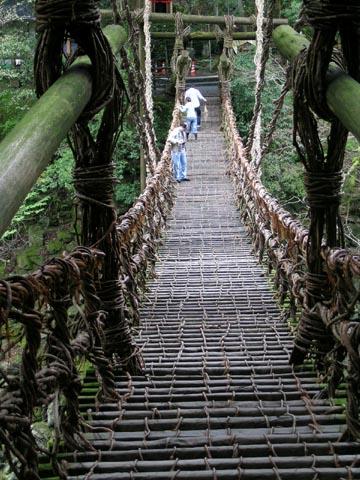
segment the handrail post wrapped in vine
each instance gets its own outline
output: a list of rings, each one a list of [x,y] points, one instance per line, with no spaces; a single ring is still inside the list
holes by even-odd
[[[321,220],[327,230],[327,247],[318,234],[313,243],[309,240],[310,233],[271,197],[263,185],[257,171],[248,160],[237,129],[229,92],[225,88],[222,93],[223,129],[227,142],[230,172],[233,178],[242,218],[253,239],[254,247],[262,260],[264,252],[270,269],[275,271],[275,285],[278,289],[280,302],[288,298],[290,305],[287,313],[295,318],[298,308],[317,318],[317,323],[308,336],[310,349],[309,353],[313,356],[312,333],[319,335],[331,348],[326,355],[318,353],[317,359],[326,375],[327,387],[323,394],[333,395],[340,382],[347,380],[347,436],[360,439],[359,405],[360,401],[360,358],[359,354],[360,336],[360,325],[357,312],[360,298],[360,267],[359,256],[336,246],[341,246],[341,228],[336,228],[341,176],[338,169],[340,158],[336,155],[343,151],[343,139],[341,135],[338,142],[337,134],[342,132],[342,127],[332,126],[333,140],[325,163],[316,146],[313,150],[312,160],[317,162],[318,174],[314,168],[307,181],[310,192],[311,207],[316,213],[313,231],[317,232],[316,223],[320,213],[327,216]],[[347,14],[340,15],[340,11],[328,15],[329,24],[338,18],[343,27],[351,37],[356,29],[345,25],[348,19],[356,17],[349,6]],[[316,140],[316,122],[297,126],[302,133],[306,132]],[[295,106],[295,114],[306,120],[312,119],[300,100]],[[318,55],[330,57],[319,41],[319,32],[315,31]],[[293,360],[298,353],[301,360],[306,352],[304,346],[300,344],[301,349],[294,349]],[[311,271],[316,261],[321,267],[320,274]],[[329,32],[325,27],[329,49],[333,44]],[[296,45],[300,51],[305,42],[301,36]],[[317,70],[326,75],[327,65],[321,65]],[[306,67],[302,67],[295,77],[300,80]],[[348,71],[359,71],[353,64]],[[347,38],[344,45],[355,44]],[[334,5],[335,10],[345,7]],[[306,81],[306,85],[312,85],[312,81]],[[307,146],[313,144],[306,139]],[[305,155],[300,145],[301,155]],[[319,191],[313,189],[320,185]],[[308,157],[304,157],[309,166]],[[299,97],[306,95],[299,92]],[[340,148],[334,151],[333,146]]]
[[[234,18],[233,16],[225,16],[225,29],[221,30],[217,25],[217,35],[223,39],[223,47],[222,52],[220,56],[218,70],[219,74],[219,78],[223,92],[229,92],[230,90],[229,84],[233,70],[234,53],[233,46]]]
[[[115,354],[121,358],[126,368],[133,372],[140,372],[141,362],[135,353],[136,347],[132,340],[128,323],[123,314],[123,300],[121,286],[119,282],[120,254],[118,246],[116,230],[116,213],[113,202],[114,180],[112,157],[122,119],[124,107],[124,87],[109,44],[101,30],[100,23],[100,14],[95,0],[89,0],[74,5],[68,2],[37,0],[36,7],[38,29],[41,34],[38,44],[35,60],[35,75],[38,95],[41,95],[62,72],[61,46],[66,35],[70,35],[78,44],[78,51],[83,51],[88,54],[91,60],[94,85],[91,101],[71,131],[70,138],[76,159],[75,176],[75,186],[82,212],[82,229],[81,236],[82,244],[100,248],[105,254],[102,276],[99,280],[99,295],[107,312],[106,325],[106,352],[109,357]],[[91,132],[88,125],[89,120],[104,107],[105,108],[96,137]]]
[[[293,66],[294,114],[294,144],[305,168],[305,184],[310,212],[310,227],[307,254],[308,273],[306,280],[306,300],[299,326],[291,359],[294,364],[301,363],[310,350],[314,348],[318,366],[322,369],[326,355],[332,351],[335,339],[330,335],[326,324],[323,320],[318,305],[329,303],[333,296],[333,287],[329,279],[320,253],[324,239],[328,247],[344,247],[344,234],[339,212],[342,183],[342,170],[348,131],[329,109],[326,101],[327,73],[331,60],[343,64],[356,81],[360,79],[360,61],[357,48],[352,47],[360,43],[360,36],[358,28],[359,14],[359,6],[338,4],[328,1],[311,0],[304,3],[302,22],[311,26],[314,30],[310,45],[307,51],[300,53]],[[350,355],[348,385],[352,391],[347,408],[349,432],[353,437],[359,435],[360,427],[358,408],[354,408],[354,402],[358,406],[360,387],[359,355],[355,358]],[[326,152],[321,143],[315,115],[331,123]],[[335,364],[344,359],[344,347],[337,347],[332,356]],[[340,33],[343,57],[334,52],[335,36]],[[339,382],[339,371],[333,372]]]
[[[173,52],[171,60],[172,82],[173,86],[175,83],[176,95],[177,101],[183,101],[186,87],[186,78],[190,70],[191,64],[191,59],[188,51],[186,47],[187,41],[191,30],[190,25],[184,28],[183,17],[181,13],[177,12],[175,15],[175,40]]]

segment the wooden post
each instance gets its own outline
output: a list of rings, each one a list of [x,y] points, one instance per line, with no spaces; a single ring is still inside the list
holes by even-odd
[[[185,24],[189,23],[202,24],[212,24],[225,25],[225,20],[224,16],[215,16],[193,15],[183,14],[183,20]],[[174,15],[162,13],[152,13],[150,17],[151,21],[155,23],[174,23],[175,21]],[[254,25],[254,20],[250,17],[234,17],[234,25]],[[288,20],[280,18],[274,18],[273,23],[275,26],[288,24]]]
[[[0,217],[0,236],[5,232],[15,214],[40,175],[48,165],[53,155],[68,132],[78,118],[90,99],[92,90],[92,84],[90,60],[86,57],[80,57],[67,73],[60,77],[34,105],[4,139],[0,144],[0,203],[2,210]],[[126,32],[121,26],[107,26],[104,32],[111,44],[113,50],[116,54],[127,39]]]
[[[326,99],[329,107],[347,129],[360,141],[360,84],[334,64],[330,64],[327,74],[327,83]],[[284,25],[276,28],[273,32],[273,39],[276,46],[282,55],[291,61],[305,48],[309,46],[309,41],[289,26]]]

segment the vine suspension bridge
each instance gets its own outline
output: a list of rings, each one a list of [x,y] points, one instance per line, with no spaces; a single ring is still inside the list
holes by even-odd
[[[151,14],[148,0],[143,11],[114,13],[116,24],[100,29],[99,12],[90,0],[73,9],[64,3],[37,1],[36,11],[40,38],[35,61],[38,102],[0,145],[0,197],[6,208],[0,224],[0,233],[4,233],[17,209],[65,136],[69,134],[76,161],[74,181],[82,214],[82,246],[61,258],[52,259],[31,275],[0,280],[1,367],[0,372],[0,441],[9,464],[19,479],[149,480],[192,479],[216,480],[360,479],[360,427],[359,418],[360,376],[358,304],[360,267],[359,256],[343,247],[338,216],[342,148],[335,149],[330,137],[328,158],[316,156],[316,137],[307,138],[307,127],[297,123],[297,139],[309,149],[302,150],[312,226],[309,231],[276,203],[263,186],[257,165],[243,145],[236,128],[229,87],[234,25],[250,19],[206,17],[206,23],[217,23],[223,43],[218,80],[204,84],[203,92],[208,99],[209,114],[197,141],[190,139],[187,146],[190,182],[175,183],[172,179],[171,146],[168,141],[160,154],[153,126],[150,61],[151,23],[164,17]],[[279,19],[264,18],[262,30],[272,32],[273,40],[281,53],[294,63],[293,82],[296,111],[309,122],[316,122],[300,89],[304,65],[322,65],[323,78],[315,79],[323,90],[322,109],[340,143],[345,142],[348,129],[359,139],[358,111],[360,103],[359,60],[344,49],[347,73],[320,56],[323,31],[307,12],[316,32],[310,43]],[[113,206],[113,168],[111,157],[127,104],[135,117],[142,147],[144,190],[131,209],[118,217]],[[178,103],[183,96],[191,61],[185,44],[191,32],[183,25],[200,19],[178,15],[165,17],[175,23],[173,67],[176,97],[171,130],[180,123]],[[70,34],[90,58],[81,57],[62,75],[55,42]],[[47,449],[37,446],[33,426],[36,416],[49,409],[53,412],[54,433]],[[354,11],[344,11],[340,22],[331,24],[334,37],[339,29],[345,46],[353,34]],[[134,47],[132,63],[124,47],[128,37],[120,23],[127,21],[131,45],[140,43],[140,52]],[[92,117],[103,109],[102,122],[95,136],[87,126]],[[23,354],[18,364],[4,362],[21,341]],[[128,79],[126,87],[113,56],[119,54]],[[89,365],[82,381],[78,366],[83,359]],[[299,320],[296,332],[289,327],[289,315]],[[259,259],[274,273],[271,281]],[[282,308],[275,299],[276,287]]]

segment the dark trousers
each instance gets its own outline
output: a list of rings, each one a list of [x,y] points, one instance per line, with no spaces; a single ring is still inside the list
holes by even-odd
[[[197,126],[200,126],[201,124],[201,110],[200,106],[198,107],[195,108],[195,109],[197,116]]]

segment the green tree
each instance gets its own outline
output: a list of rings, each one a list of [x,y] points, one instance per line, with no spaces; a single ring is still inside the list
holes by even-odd
[[[246,0],[218,0],[214,1],[208,0],[180,0],[175,3],[175,8],[180,10],[186,13],[208,15],[219,15],[230,14],[239,16],[243,15],[245,11],[249,13],[254,13],[254,2]]]
[[[301,0],[282,0],[281,5],[280,12],[281,16],[286,18],[288,19],[290,24],[292,25],[295,23],[299,16],[301,5]]]

